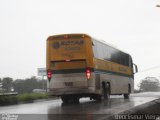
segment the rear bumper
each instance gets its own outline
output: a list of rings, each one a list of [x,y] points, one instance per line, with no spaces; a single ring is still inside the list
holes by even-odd
[[[54,96],[70,95],[72,94],[73,96],[73,94],[76,95],[81,95],[84,96],[82,95],[86,96],[88,93],[88,95],[91,94],[97,94],[93,88],[94,87],[87,87],[89,88],[85,87],[83,88],[63,88],[49,89],[49,92],[48,90],[49,95]]]

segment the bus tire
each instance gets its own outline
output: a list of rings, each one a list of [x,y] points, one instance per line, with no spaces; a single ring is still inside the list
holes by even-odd
[[[106,99],[108,100],[110,97],[110,84],[108,82],[106,85]]]
[[[76,104],[77,103],[79,103],[79,97],[76,97],[72,99],[72,102]]]
[[[79,103],[79,97],[75,96],[76,97],[72,96],[66,96],[68,95],[65,96],[61,96],[61,98],[62,102],[66,104],[71,103],[76,104],[74,103]]]
[[[110,87],[109,83],[104,84],[106,83],[102,83],[102,94],[97,96],[96,100],[98,101],[107,100],[110,98]]]
[[[124,99],[129,99],[130,98],[131,88],[130,84],[128,84],[128,93],[126,94],[124,94]]]
[[[66,96],[61,96],[61,99],[63,103],[69,103],[68,97]]]
[[[107,83],[106,85],[102,85],[102,100],[106,100],[107,98]]]
[[[124,94],[124,99],[129,99],[129,94]]]

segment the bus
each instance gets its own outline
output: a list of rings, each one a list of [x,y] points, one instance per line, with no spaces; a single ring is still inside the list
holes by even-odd
[[[75,102],[79,102],[79,99],[83,97],[89,97],[94,100],[100,101],[104,99],[109,99],[110,95],[124,95],[124,99],[129,98],[130,93],[134,92],[134,73],[138,72],[137,66],[133,63],[131,55],[118,49],[107,43],[103,41],[100,41],[86,34],[62,34],[60,35],[49,36],[47,40],[46,66],[47,70],[48,84],[48,89],[49,95],[61,97],[62,103]]]

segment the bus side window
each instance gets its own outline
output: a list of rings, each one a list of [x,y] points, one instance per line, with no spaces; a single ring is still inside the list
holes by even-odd
[[[133,68],[133,64],[131,56],[129,56],[129,65],[132,69]]]
[[[97,45],[96,44],[92,42],[93,55],[94,57],[98,58]]]

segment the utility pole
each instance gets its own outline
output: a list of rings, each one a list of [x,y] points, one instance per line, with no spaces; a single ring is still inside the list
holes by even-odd
[[[42,76],[42,89],[45,90],[45,82],[44,78],[47,74],[46,75],[47,71],[46,73],[46,68],[38,68],[38,76]],[[46,90],[47,92],[47,89]]]
[[[2,88],[2,83],[0,81],[0,93],[1,93],[3,89]]]
[[[42,77],[42,89],[45,90],[45,85],[44,74]]]

